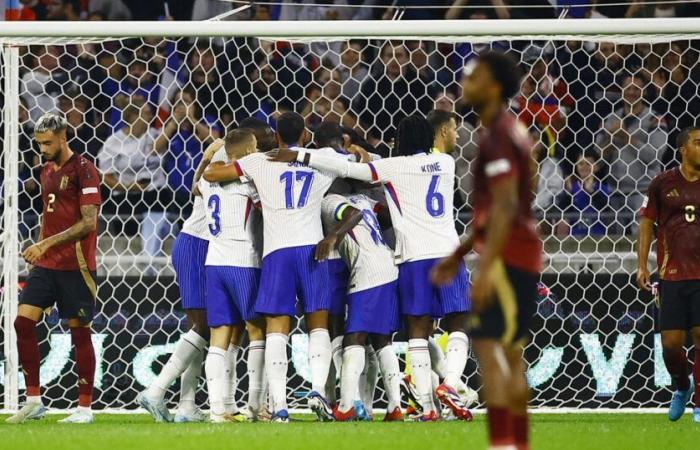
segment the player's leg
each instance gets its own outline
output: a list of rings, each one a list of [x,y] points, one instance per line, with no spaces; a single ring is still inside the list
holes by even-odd
[[[250,343],[249,344],[247,365],[248,381],[249,388],[248,397],[248,408],[251,414],[251,420],[259,419],[262,415],[265,407],[264,396],[265,389],[264,382],[265,339],[265,323],[264,318],[257,317],[247,322],[247,329]]]
[[[296,312],[296,299],[297,285],[294,270],[297,263],[295,256],[295,248],[284,248],[271,253],[263,259],[259,289],[255,304],[255,311],[265,317],[265,327],[266,331],[264,360],[264,364],[273,415],[272,420],[278,422],[284,423],[288,422],[286,391],[286,385],[288,364],[287,351],[288,336],[291,324],[291,318]]]
[[[694,422],[700,423],[700,281],[689,282],[688,290],[690,291],[691,313],[691,331],[694,347],[693,383],[694,384],[693,407],[694,405],[693,416]]]
[[[667,369],[675,387],[669,410],[669,420],[674,421],[678,420],[684,413],[688,402],[692,396],[694,386],[689,379],[690,370],[688,365],[687,354],[684,347],[687,339],[687,332],[692,314],[691,302],[684,291],[685,282],[671,282],[662,280],[659,284],[659,297],[660,301],[659,314],[659,327],[661,331],[661,338],[663,357]]]
[[[338,407],[334,412],[336,420],[343,421],[354,420],[357,416],[357,407],[362,407],[360,392],[360,378],[365,366],[365,344],[367,337],[366,333],[357,332],[353,333],[345,334],[344,341],[343,357],[341,377],[341,399]]]
[[[370,340],[379,361],[379,366],[383,380],[384,388],[387,398],[387,412],[383,420],[386,421],[403,421],[404,419],[401,409],[401,399],[400,386],[402,375],[400,371],[398,358],[393,348],[390,335],[372,334]]]
[[[509,384],[511,378],[511,371],[505,351],[499,340],[494,339],[474,338],[474,349],[482,372],[483,394],[483,399],[486,404],[489,435],[490,449],[514,449],[514,439],[510,409]]]
[[[525,373],[526,371],[523,361],[523,351],[522,346],[515,345],[504,348],[510,371],[509,392],[510,412],[513,436],[517,450],[528,450],[529,446],[529,425],[527,408],[529,399],[529,389]]]
[[[336,403],[336,380],[341,373],[343,353],[343,342],[344,336],[343,331],[345,323],[345,314],[330,314],[329,315],[329,331],[331,339],[331,357],[332,363],[329,370],[328,380],[326,384],[327,401],[332,405]]]
[[[368,342],[365,345],[365,369],[361,378],[360,389],[360,395],[365,414],[361,419],[370,421],[373,420],[373,410],[374,398],[379,376],[379,364],[377,355],[372,346]]]
[[[177,378],[177,374],[182,368],[182,364],[177,364],[183,360],[190,362],[185,367],[180,377],[180,393],[175,420],[176,423],[199,422],[206,420],[206,416],[196,407],[196,394],[201,376],[205,353],[205,348],[203,347],[189,357],[191,346],[188,342],[192,340],[191,334],[186,341],[182,337],[177,345],[175,350],[157,378],[164,378],[157,382],[162,385],[172,379],[171,383]],[[185,311],[189,332],[199,336],[203,339],[197,342],[206,344],[209,340],[209,329],[207,325],[206,311],[202,309],[189,309]],[[175,364],[169,364],[172,359]]]
[[[225,396],[228,383],[227,370],[227,359],[226,354],[230,343],[233,330],[233,325],[221,325],[217,326],[212,326],[209,350],[205,362],[205,369],[209,401],[210,405],[212,422],[226,422]]]
[[[240,346],[242,342],[245,331],[245,323],[240,323],[233,326],[230,340],[226,354],[225,362],[226,370],[226,381],[224,393],[224,401],[225,409],[227,414],[233,416],[240,414],[236,400],[236,395],[238,382],[237,375],[237,367],[238,357],[242,350]]]

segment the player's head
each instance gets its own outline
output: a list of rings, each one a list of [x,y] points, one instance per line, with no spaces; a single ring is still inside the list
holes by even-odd
[[[276,147],[275,132],[269,124],[264,121],[254,117],[249,117],[240,122],[240,128],[244,128],[251,129],[255,135],[259,151],[264,152],[270,151]]]
[[[34,129],[35,139],[39,146],[42,157],[47,161],[54,161],[58,160],[63,149],[67,147],[67,121],[63,116],[53,112],[47,112],[40,117],[37,121]]]
[[[394,153],[399,156],[408,156],[420,153],[425,153],[429,152],[433,145],[433,132],[427,120],[418,114],[413,114],[402,119],[399,123],[397,130]]]
[[[455,117],[453,113],[448,111],[436,109],[429,112],[426,118],[432,130],[434,138],[433,146],[437,148],[442,152],[451,153],[456,146],[457,140],[457,127]]]
[[[688,164],[696,171],[700,171],[700,126],[691,126],[682,130],[677,137],[676,141],[677,147],[681,155],[683,163]]]
[[[342,127],[337,122],[330,120],[324,120],[319,124],[314,133],[314,142],[318,148],[330,147],[337,151],[344,148],[344,133]]]
[[[229,159],[233,160],[242,158],[252,153],[256,152],[257,146],[257,142],[255,134],[253,130],[249,128],[237,128],[227,133],[224,140],[224,147]]]
[[[505,103],[519,91],[522,73],[514,60],[506,54],[495,52],[488,52],[479,56],[474,63],[470,63],[465,69],[462,84],[462,94],[464,102],[470,104],[478,110],[484,106],[496,102]]]
[[[302,146],[306,139],[306,130],[304,120],[300,114],[291,111],[287,111],[279,115],[276,122],[276,135],[278,146]]]

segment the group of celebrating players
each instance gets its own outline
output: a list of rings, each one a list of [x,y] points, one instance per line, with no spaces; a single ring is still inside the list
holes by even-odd
[[[522,354],[536,299],[543,250],[532,213],[531,143],[526,130],[506,108],[521,83],[517,67],[506,54],[486,53],[464,72],[463,97],[479,115],[482,128],[474,175],[474,217],[470,231],[460,242],[453,217],[454,161],[450,154],[456,143],[456,121],[451,113],[439,111],[405,117],[398,125],[393,157],[382,159],[349,143],[340,125],[324,121],[314,133],[314,148],[304,148],[309,139],[302,117],[290,112],[279,115],[275,130],[251,118],[207,148],[195,174],[193,211],[176,240],[171,257],[190,326],[155,381],[138,396],[138,402],[158,421],[190,422],[207,420],[194,402],[206,346],[205,374],[212,422],[264,420],[283,423],[290,421],[287,405],[288,337],[295,314],[302,311],[309,338],[308,350],[311,384],[308,405],[321,421],[370,420],[378,370],[382,375],[388,404],[386,420],[435,421],[442,415],[470,421],[475,394],[462,381],[471,340],[481,368],[491,449],[528,449],[528,391]],[[39,388],[39,354],[35,326],[43,311],[57,302],[61,317],[68,319],[76,353],[80,396],[78,409],[62,422],[92,423],[91,404],[95,362],[89,327],[95,308],[95,249],[100,177],[92,164],[66,146],[66,122],[51,112],[37,121],[36,138],[46,163],[42,172],[43,219],[40,240],[22,253],[27,262],[34,265],[21,296],[16,328],[20,362],[26,376],[27,402],[8,422],[17,423],[45,416]],[[236,400],[236,365],[245,331],[249,338],[247,407],[239,409]],[[401,328],[408,338],[408,378],[402,376],[391,338]],[[166,391],[178,376],[181,380],[180,402],[174,418],[165,404]],[[463,258],[472,249],[480,255],[470,288]],[[445,355],[430,338],[439,319],[441,328],[449,333]],[[646,207],[645,217],[650,218],[664,205],[654,201]],[[410,410],[402,411],[401,390],[410,398]],[[340,378],[340,400],[335,399],[337,374]],[[690,386],[677,397],[687,402]],[[640,284],[647,286],[649,277],[641,272]],[[700,167],[689,172],[697,179]]]

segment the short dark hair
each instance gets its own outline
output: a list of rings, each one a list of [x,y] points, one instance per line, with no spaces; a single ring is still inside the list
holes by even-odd
[[[343,145],[343,130],[337,122],[330,120],[323,120],[316,129],[314,133],[314,142],[318,148],[329,147],[333,148],[337,150]]]
[[[427,122],[428,122],[433,132],[433,134],[437,133],[440,128],[451,120],[455,118],[455,114],[451,112],[443,110],[435,109],[430,111],[426,117]]]
[[[431,126],[425,118],[418,114],[414,114],[406,117],[400,121],[397,129],[395,151],[399,156],[408,156],[423,152],[428,152],[433,146],[434,135]]]
[[[265,121],[252,116],[245,119],[240,122],[240,127],[251,129],[257,138],[258,150],[262,152],[266,152],[275,148],[276,144],[274,136],[274,131],[270,125]]]
[[[679,149],[687,143],[689,139],[691,133],[695,131],[700,131],[700,126],[694,125],[696,126],[690,126],[685,128],[677,135],[676,140],[676,148]]]
[[[492,51],[479,55],[478,61],[488,66],[494,80],[501,86],[502,92],[502,100],[506,101],[515,95],[519,91],[522,77],[522,71],[513,58],[508,54]]]
[[[252,116],[244,119],[240,122],[240,128],[246,128],[254,130],[271,130],[270,125],[266,122],[258,118]]]
[[[224,139],[224,144],[226,148],[244,143],[250,140],[255,136],[253,130],[249,128],[238,128],[228,131]]]
[[[295,112],[288,111],[281,114],[279,116],[276,123],[276,131],[281,141],[285,144],[290,145],[298,143],[304,133],[305,125],[303,117],[299,114]]]

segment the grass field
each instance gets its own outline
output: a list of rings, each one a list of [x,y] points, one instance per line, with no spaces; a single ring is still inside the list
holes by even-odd
[[[479,415],[474,422],[406,423],[337,423],[324,424],[302,421],[285,425],[265,423],[233,424],[154,424],[147,415],[97,415],[95,424],[79,426],[61,425],[54,423],[63,416],[50,415],[42,421],[13,426],[4,424],[4,416],[0,416],[0,449],[58,450],[123,449],[156,450],[179,450],[232,449],[251,450],[266,449],[295,450],[394,449],[417,450],[486,449],[486,433],[483,415]],[[540,414],[533,416],[532,450],[700,450],[700,424],[694,424],[689,414],[677,423],[669,423],[664,415],[650,414]]]

